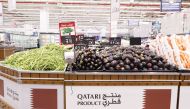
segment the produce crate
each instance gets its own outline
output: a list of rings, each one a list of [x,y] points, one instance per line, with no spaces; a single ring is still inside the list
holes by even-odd
[[[8,107],[4,109],[63,109],[64,107],[64,71],[60,72],[56,71],[24,71],[8,67],[1,64],[0,67],[0,103],[3,102],[3,105],[0,104],[0,106],[1,106]]]
[[[0,101],[3,102],[4,106],[13,107],[8,109],[36,109],[40,108],[45,109],[90,109],[95,108],[99,109],[103,109],[107,108],[114,109],[118,108],[122,109],[131,108],[136,109],[140,108],[149,109],[176,109],[178,91],[178,87],[180,83],[180,74],[176,72],[130,72],[126,73],[122,72],[90,72],[69,72],[65,71],[61,72],[45,71],[24,71],[16,69],[11,68],[7,66],[0,64]],[[162,103],[162,105],[159,104]]]
[[[65,99],[66,103],[65,105],[65,109],[93,109],[91,108],[103,109],[107,108],[112,109],[117,109],[115,108],[124,109],[128,108],[131,109],[177,109],[178,88],[180,83],[180,74],[176,72],[147,72],[130,72],[126,73],[120,72],[115,73],[111,72],[93,72],[89,73],[85,72],[65,72]]]

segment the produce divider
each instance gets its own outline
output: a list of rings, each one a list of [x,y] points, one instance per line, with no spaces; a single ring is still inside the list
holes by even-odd
[[[14,53],[14,48],[12,47],[4,47],[0,48],[0,61],[4,60],[4,59]]]

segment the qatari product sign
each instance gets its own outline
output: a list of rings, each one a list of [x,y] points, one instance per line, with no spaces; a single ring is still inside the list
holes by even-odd
[[[15,109],[64,109],[64,97],[63,99],[64,93],[64,86],[62,85],[54,85],[36,84],[21,84],[17,83],[5,78],[0,76],[0,98],[11,106]]]
[[[20,100],[21,94],[20,89],[21,89],[19,85],[16,83],[5,78],[0,76],[0,98],[6,102],[10,105],[14,107],[15,109],[19,109],[20,105],[19,102],[20,104],[21,98]]]
[[[177,86],[66,86],[66,109],[176,109],[177,97]]]

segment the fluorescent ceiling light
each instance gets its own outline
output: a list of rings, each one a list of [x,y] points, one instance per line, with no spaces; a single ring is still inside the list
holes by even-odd
[[[171,4],[174,3],[174,0],[169,0],[170,5]]]
[[[130,0],[130,3],[134,3],[134,0]]]

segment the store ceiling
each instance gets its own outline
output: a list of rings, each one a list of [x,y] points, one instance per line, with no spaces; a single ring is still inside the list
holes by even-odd
[[[44,8],[48,9],[50,14],[50,28],[55,29],[57,29],[59,21],[76,21],[77,23],[77,27],[82,29],[85,28],[100,28],[105,27],[108,29],[110,26],[110,0],[17,0],[17,9],[9,12],[7,9],[7,0],[0,0],[3,4],[4,18],[4,26],[0,26],[2,27],[11,26],[20,27],[24,25],[25,24],[31,24],[36,26],[34,27],[39,27],[40,17],[40,10]],[[163,12],[160,12],[160,0],[135,0],[135,2],[131,3],[130,0],[120,0],[120,14],[118,22],[118,28],[123,29],[128,28],[127,24],[127,20],[130,19],[139,19],[143,21],[151,21],[156,20],[165,16],[167,13]],[[186,8],[190,8],[190,0],[183,0],[182,9]]]

